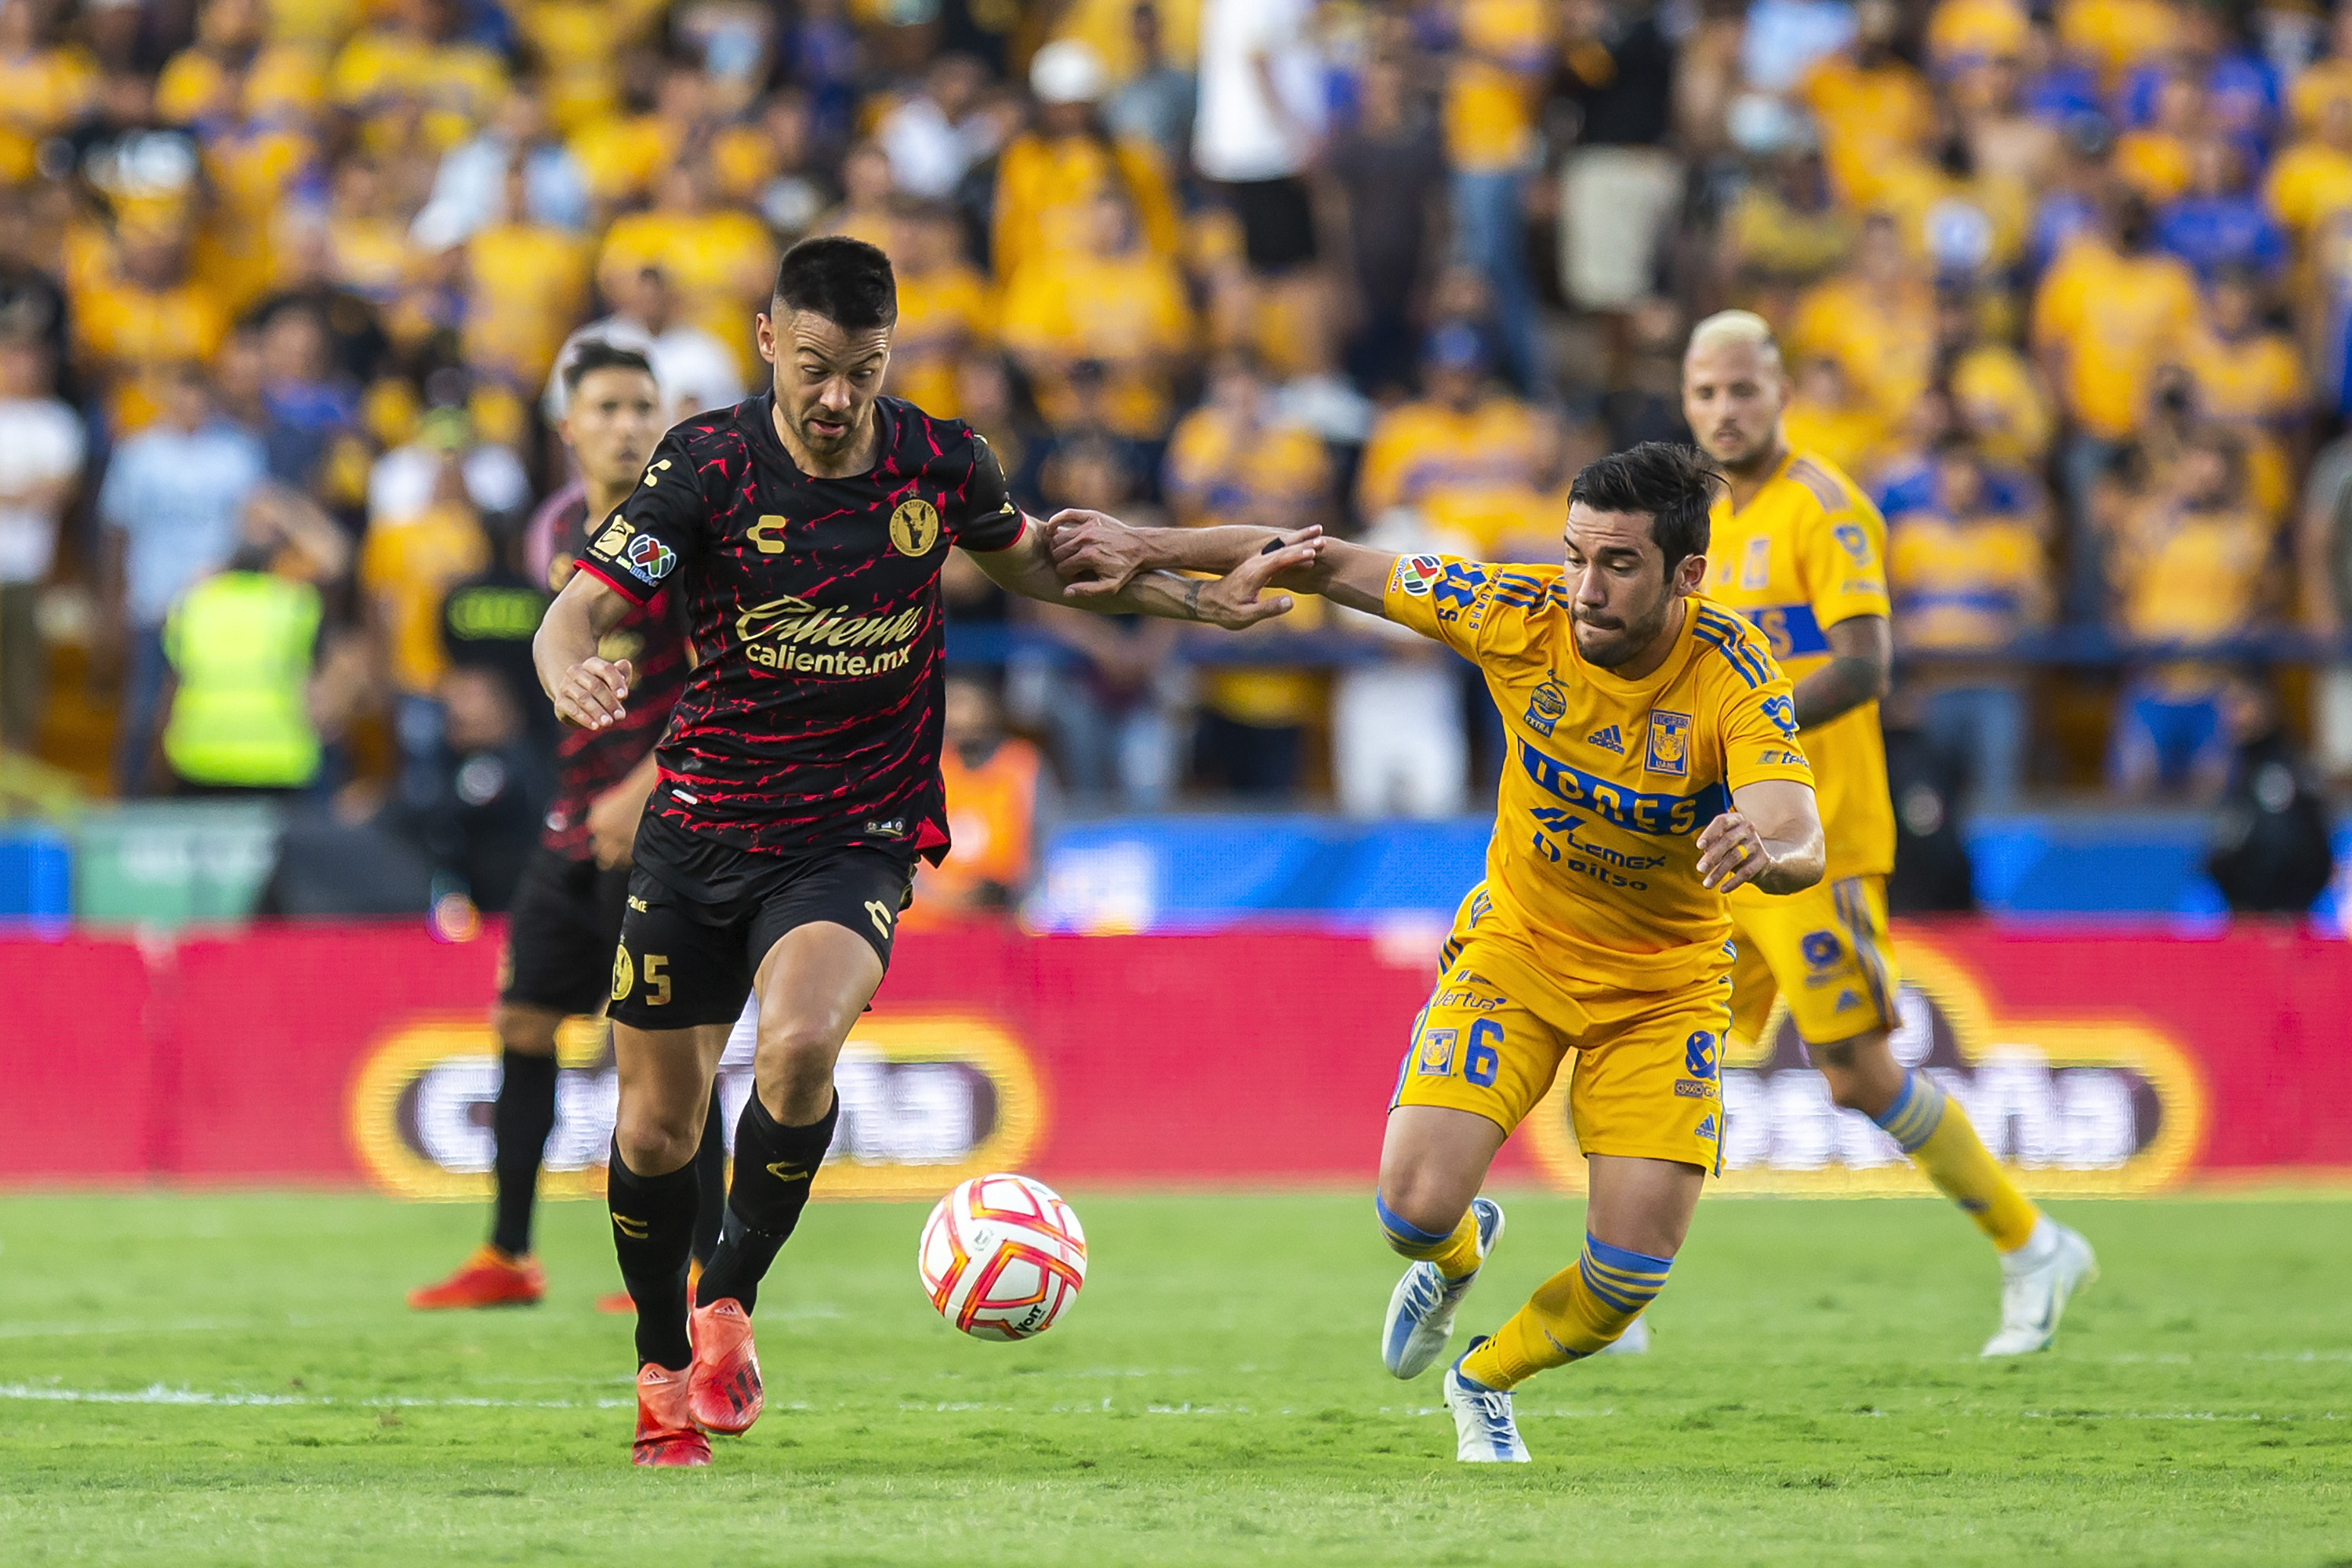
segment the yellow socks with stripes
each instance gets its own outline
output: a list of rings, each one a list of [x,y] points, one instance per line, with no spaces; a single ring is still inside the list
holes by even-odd
[[[1912,1068],[1896,1098],[1875,1121],[1941,1191],[1966,1212],[2004,1254],[2026,1244],[2040,1215],[2036,1207],[2018,1191],[1989,1152],[1960,1105],[1950,1100],[1935,1082],[1924,1073]]]
[[[1479,1268],[1478,1239],[1475,1212],[1467,1207],[1451,1233],[1433,1233],[1418,1228],[1396,1215],[1376,1193],[1376,1209],[1385,1238],[1391,1249],[1406,1258],[1432,1262],[1447,1279],[1458,1279]]]
[[[1461,1373],[1466,1380],[1494,1390],[1507,1390],[1538,1371],[1592,1355],[1618,1339],[1664,1285],[1673,1260],[1610,1246],[1589,1235],[1578,1264],[1547,1280],[1507,1323],[1462,1360]]]

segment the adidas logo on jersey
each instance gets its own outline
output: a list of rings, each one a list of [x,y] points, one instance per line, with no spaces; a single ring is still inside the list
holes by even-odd
[[[1591,733],[1585,739],[1585,743],[1621,756],[1624,754],[1624,745],[1618,725],[1612,724]]]

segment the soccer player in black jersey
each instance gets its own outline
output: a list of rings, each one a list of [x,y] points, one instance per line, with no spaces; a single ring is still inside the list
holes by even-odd
[[[660,442],[637,488],[593,537],[576,574],[546,616],[535,646],[537,668],[562,720],[593,731],[630,721],[638,700],[634,662],[598,655],[599,638],[664,589],[685,597],[698,664],[657,746],[658,774],[639,834],[612,989],[620,1097],[607,1190],[623,1276],[638,1308],[638,1465],[707,1464],[709,1431],[740,1433],[758,1416],[762,1395],[750,1319],[760,1281],[798,1220],[835,1127],[833,1067],[848,1031],[882,981],[916,858],[949,851],[940,773],[943,634],[939,574],[950,546],[961,546],[1004,589],[1053,603],[1244,626],[1285,612],[1290,599],[1258,594],[1274,574],[1313,559],[1313,543],[1293,542],[1214,582],[1150,573],[1110,597],[1066,595],[1045,531],[1010,501],[995,455],[968,426],[882,395],[897,310],[895,279],[881,250],[845,237],[803,240],[785,256],[757,339],[774,373],[770,389],[735,407],[687,419]],[[760,999],[753,1093],[739,1121],[723,1236],[688,1312],[686,1267],[698,1184],[693,1163],[715,1069],[731,1025],[752,990]]]
[[[410,1292],[411,1306],[429,1310],[536,1303],[544,1296],[544,1278],[530,1247],[537,1183],[557,1107],[556,1032],[564,1016],[596,1014],[605,1004],[625,897],[631,844],[656,777],[653,749],[690,668],[681,595],[665,591],[620,619],[599,642],[600,655],[630,661],[634,680],[628,714],[598,730],[569,729],[559,744],[559,790],[512,902],[493,1024],[502,1047],[502,1077],[492,1115],[496,1199],[490,1237],[448,1279]],[[662,430],[660,395],[645,356],[593,340],[565,367],[569,406],[561,432],[583,473],[581,483],[553,496],[539,520],[553,528],[550,588],[561,589],[588,543],[587,526],[603,521],[634,488]],[[726,1158],[719,1127],[710,1123],[698,1156],[708,1189],[695,1238],[697,1258],[706,1261],[717,1240]]]

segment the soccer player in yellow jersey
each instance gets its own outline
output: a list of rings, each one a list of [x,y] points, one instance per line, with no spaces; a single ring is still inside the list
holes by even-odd
[[[1477,1338],[1444,1378],[1464,1461],[1526,1461],[1508,1391],[1536,1372],[1595,1354],[1618,1338],[1662,1288],[1722,1138],[1717,1047],[1731,1017],[1727,894],[1738,888],[1788,895],[1819,880],[1824,850],[1808,763],[1793,741],[1790,689],[1754,629],[1697,594],[1706,574],[1709,505],[1721,482],[1692,448],[1652,442],[1585,468],[1570,489],[1563,565],[1501,566],[1320,541],[1313,562],[1276,580],[1422,632],[1480,664],[1511,742],[1484,880],[1463,902],[1431,1000],[1414,1025],[1387,1123],[1375,1205],[1390,1246],[1414,1260],[1391,1301],[1381,1354],[1397,1376],[1414,1376],[1443,1356],[1457,1306],[1504,1227],[1500,1207],[1479,1193],[1493,1156],[1572,1058],[1568,1100],[1591,1190],[1584,1249],[1491,1337]],[[1112,590],[1149,565],[1211,571],[1303,536],[1247,528],[1132,531],[1092,513],[1056,518],[1055,559],[1077,594]]]
[[[1684,413],[1695,434],[1729,479],[1728,494],[1714,502],[1708,595],[1752,621],[1795,679],[1793,719],[1814,774],[1827,844],[1827,871],[1818,886],[1794,898],[1770,899],[1745,889],[1729,900],[1739,954],[1733,973],[1733,1035],[1751,1044],[1760,1037],[1777,991],[1837,1104],[1869,1115],[1992,1240],[2005,1270],[2001,1328],[1982,1349],[1988,1357],[2035,1352],[2049,1344],[2070,1293],[2096,1275],[2095,1258],[2084,1237],[2039,1213],[1994,1162],[1960,1108],[1927,1074],[1898,1064],[1889,1047],[1898,984],[1886,942],[1885,878],[1893,867],[1894,828],[1876,702],[1887,687],[1892,659],[1884,521],[1851,479],[1822,458],[1789,448],[1781,425],[1791,385],[1768,324],[1747,311],[1723,311],[1695,328],[1684,365]]]

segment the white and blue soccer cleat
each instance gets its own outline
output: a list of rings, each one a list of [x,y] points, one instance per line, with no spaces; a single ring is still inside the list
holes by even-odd
[[[1444,1401],[1454,1417],[1457,1433],[1457,1460],[1469,1463],[1528,1463],[1531,1458],[1517,1430],[1511,1393],[1490,1389],[1464,1378],[1459,1359],[1448,1369],[1444,1381]],[[1468,1350],[1475,1351],[1486,1336],[1474,1339]]]
[[[2084,1237],[2044,1215],[2037,1221],[2036,1230],[2025,1246],[2003,1258],[2002,1324],[1979,1352],[1985,1357],[2020,1355],[2040,1351],[2050,1345],[2071,1296],[2098,1278],[2095,1254]]]
[[[1458,1306],[1475,1279],[1478,1269],[1449,1282],[1433,1264],[1425,1260],[1411,1263],[1392,1293],[1382,1328],[1381,1356],[1387,1370],[1400,1379],[1415,1378],[1441,1358],[1447,1345]],[[1506,1226],[1503,1211],[1494,1200],[1482,1196],[1473,1199],[1471,1208],[1476,1225],[1478,1258],[1481,1266],[1498,1242]]]

